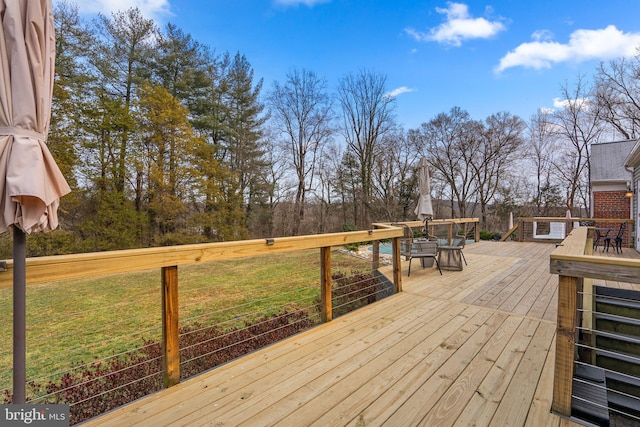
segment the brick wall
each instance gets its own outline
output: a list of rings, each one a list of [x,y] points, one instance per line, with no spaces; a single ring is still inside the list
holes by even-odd
[[[593,218],[630,219],[630,199],[625,196],[626,191],[599,191],[593,193]],[[599,222],[595,225],[598,227],[610,228],[615,229],[608,235],[615,236],[620,226],[620,223],[607,223]],[[623,236],[622,247],[629,247],[630,224],[627,224],[627,228]]]

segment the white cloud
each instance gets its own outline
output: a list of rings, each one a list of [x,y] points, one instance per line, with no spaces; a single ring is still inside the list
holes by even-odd
[[[540,34],[548,35],[549,33],[537,31],[532,37],[534,42],[523,43],[500,59],[500,63],[495,70],[500,72],[512,67],[523,66],[521,67],[538,69],[549,68],[554,64],[562,62],[581,62],[594,59],[601,60],[634,56],[640,44],[640,33],[625,33],[619,30],[612,24],[603,29],[595,30],[576,30],[570,36],[569,43],[563,44],[540,36]]]
[[[590,101],[586,98],[579,98],[575,100],[566,100],[568,99],[563,100],[559,98],[553,98],[553,107],[560,109],[565,109],[571,107],[571,103],[575,104],[575,109],[578,110],[584,108],[589,110]]]
[[[285,7],[292,6],[305,5],[309,7],[312,7],[318,4],[327,3],[331,1],[332,0],[274,0],[274,3],[278,5],[285,6]]]
[[[394,98],[400,95],[405,93],[409,93],[414,91],[414,89],[406,87],[407,86],[401,86],[389,92],[384,96],[386,96],[390,98]]]
[[[553,34],[551,31],[547,30],[538,30],[533,33],[531,37],[535,40],[537,41],[541,41],[552,40],[553,38]]]
[[[156,19],[165,16],[171,15],[169,0],[83,0],[77,3],[79,13],[88,15],[100,13],[109,16],[114,12],[127,10],[136,6],[140,10],[145,17]],[[53,0],[54,5],[59,0]]]
[[[483,38],[484,39],[489,38],[506,29],[503,23],[499,21],[491,21],[482,17],[476,18],[472,17],[469,13],[467,4],[448,2],[448,8],[435,8],[438,13],[446,15],[446,21],[437,27],[433,28],[427,33],[421,32],[411,28],[404,29],[406,33],[418,41],[434,41],[455,46],[461,46],[463,40]]]

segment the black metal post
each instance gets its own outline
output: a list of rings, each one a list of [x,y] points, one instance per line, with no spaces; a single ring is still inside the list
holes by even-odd
[[[26,403],[26,236],[23,230],[14,225],[13,230],[13,312],[14,316],[13,325],[13,404],[22,404]]]

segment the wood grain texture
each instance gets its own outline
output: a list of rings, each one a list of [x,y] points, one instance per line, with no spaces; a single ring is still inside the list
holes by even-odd
[[[552,408],[554,412],[567,417],[571,415],[571,399],[576,332],[576,314],[578,295],[577,293],[581,283],[581,279],[564,276],[560,276],[558,286],[558,312],[557,323],[556,354]]]
[[[180,359],[179,336],[178,285],[178,266],[162,267],[162,349],[163,357],[162,362],[164,383],[165,387],[170,387],[179,383],[180,379]]]
[[[323,426],[401,425],[554,426],[574,424],[550,413],[554,376],[557,280],[545,266],[556,246],[546,244],[507,242],[482,242],[465,247],[468,264],[462,272],[446,272],[441,277],[436,268],[416,269],[409,278],[405,277],[402,292],[239,359],[88,422],[86,426],[189,426],[193,425],[278,426],[306,425]],[[383,274],[393,276],[393,266],[380,267]],[[406,272],[407,262],[398,267]]]
[[[331,321],[333,316],[332,311],[332,289],[331,266],[331,247],[324,247],[320,249],[320,274],[321,312],[322,321],[327,322]]]
[[[158,248],[151,248],[30,258],[26,259],[27,273],[27,285],[75,278],[99,276],[173,266],[198,263],[207,261],[237,259],[247,257],[341,245],[403,236],[402,228],[394,227],[385,229],[305,236],[273,238],[273,244],[263,239],[175,246]],[[0,272],[0,287],[12,286],[13,261],[8,259],[6,271]]]

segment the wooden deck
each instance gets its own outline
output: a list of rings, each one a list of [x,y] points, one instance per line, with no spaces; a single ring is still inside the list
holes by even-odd
[[[403,292],[264,349],[85,423],[91,426],[308,426],[440,426],[455,425],[566,426],[575,424],[550,413],[554,362],[557,277],[549,274],[549,255],[556,247],[551,244],[507,242],[480,242],[464,248],[468,264],[462,272],[443,271],[442,277],[435,268],[421,269],[415,261],[410,279],[406,275],[407,264],[403,265]]]

